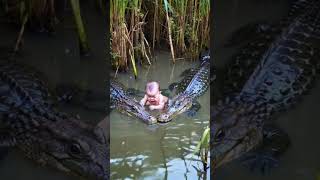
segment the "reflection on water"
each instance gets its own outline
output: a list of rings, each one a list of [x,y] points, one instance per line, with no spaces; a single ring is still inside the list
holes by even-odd
[[[201,169],[202,165],[197,156],[192,154],[204,130],[209,124],[209,108],[210,102],[209,93],[207,93],[198,99],[202,107],[195,117],[188,117],[184,115],[179,116],[171,122],[167,124],[155,125],[149,126],[138,120],[118,113],[114,110],[110,115],[111,145],[110,149],[111,179],[198,179],[198,175],[196,170],[193,166]],[[184,70],[198,65],[198,63],[192,63],[183,61],[177,62],[175,66],[170,63],[170,54],[164,53],[158,53],[155,64],[149,67],[139,69],[139,78],[136,80],[128,74],[122,74],[118,75],[118,79],[127,87],[131,87],[137,89],[144,90],[146,82],[150,80],[154,80],[159,81],[161,89],[167,88],[170,83],[178,81],[180,73]]]
[[[288,133],[292,143],[288,150],[280,159],[279,167],[272,170],[264,176],[259,173],[254,173],[240,165],[237,161],[232,162],[217,170],[215,179],[220,180],[233,180],[238,179],[257,180],[255,179],[267,180],[271,179],[276,180],[290,179],[291,180],[311,180],[315,179],[320,170],[320,145],[314,141],[320,136],[319,128],[320,126],[319,115],[320,89],[320,80],[317,80],[315,88],[311,91],[309,95],[303,97],[303,101],[297,105],[294,109],[283,114],[275,122],[286,132]],[[236,50],[236,48],[228,48],[222,46],[234,30],[250,22],[263,21],[270,21],[279,20],[287,11],[287,1],[269,1],[247,0],[240,1],[236,0],[227,0],[223,1],[217,1],[214,7],[216,32],[214,33],[215,53],[215,64],[220,70],[228,65],[228,59]],[[223,74],[218,74],[217,79],[223,79]],[[216,86],[215,89],[221,89]]]

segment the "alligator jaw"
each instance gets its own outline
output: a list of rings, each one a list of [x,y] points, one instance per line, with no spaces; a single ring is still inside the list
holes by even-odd
[[[121,113],[126,114],[129,116],[132,116],[137,118],[141,120],[147,124],[149,124],[149,125],[157,123],[157,119],[153,116],[147,111],[146,112],[145,108],[138,103],[135,102],[134,104],[127,104],[129,103],[122,104],[118,104],[118,106],[117,108]]]
[[[183,95],[177,96],[177,97],[173,99],[169,106],[166,110],[166,111],[159,115],[157,121],[161,123],[165,123],[170,121],[178,115],[182,113],[191,108],[192,104],[192,99],[187,97]]]
[[[49,122],[42,125],[42,129],[38,129],[34,134],[27,132],[23,137],[27,135],[28,139],[28,142],[20,141],[18,142],[17,147],[23,151],[28,157],[39,163],[53,167],[70,174],[88,178],[103,180],[108,179],[109,167],[108,155],[109,149],[109,144],[106,135],[99,126],[95,127],[90,126],[72,118],[65,118],[55,122]]]
[[[149,113],[144,107],[140,105],[140,103],[136,101],[133,97],[129,96],[125,88],[121,83],[114,80],[111,80],[110,93],[110,98],[114,107],[120,112],[129,116],[132,116],[137,118],[143,121],[147,124],[153,124],[157,123],[157,122],[156,118]]]
[[[264,108],[261,109],[254,105],[242,104],[242,102],[238,102],[234,101],[230,102],[229,101],[216,106],[213,109],[211,128],[213,147],[211,150],[211,156],[215,165],[215,169],[226,163],[236,159],[257,146],[262,140],[262,119],[267,117],[263,115],[264,111]]]

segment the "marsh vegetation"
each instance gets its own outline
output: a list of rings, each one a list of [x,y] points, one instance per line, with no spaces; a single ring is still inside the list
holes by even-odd
[[[131,1],[125,0],[110,0],[110,18],[111,24],[110,28],[111,36],[111,43],[112,65],[117,71],[122,70],[128,70],[131,64],[135,77],[137,73],[136,63],[147,65],[152,64],[152,53],[157,49],[165,49],[171,52],[171,59],[173,63],[177,60],[184,59],[195,59],[199,56],[199,52],[203,49],[209,46],[209,24],[210,4],[210,0],[194,0],[190,1],[184,0],[158,0],[154,1],[142,0],[135,0]]]

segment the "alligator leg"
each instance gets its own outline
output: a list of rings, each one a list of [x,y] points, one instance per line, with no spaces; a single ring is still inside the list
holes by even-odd
[[[270,171],[273,168],[278,166],[279,160],[279,156],[283,154],[287,149],[290,143],[290,141],[288,135],[284,132],[278,128],[275,127],[271,125],[268,125],[264,127],[263,141],[261,145],[256,149],[250,152],[240,159],[242,163],[253,171],[258,170],[260,170],[263,174]]]
[[[84,90],[81,89],[81,88],[74,84],[58,84],[55,89],[55,94],[59,103],[74,103],[76,100],[74,99],[77,99],[77,102],[79,99],[83,99],[84,98],[80,97],[79,98],[80,94],[85,94]]]
[[[197,101],[193,101],[191,108],[186,111],[185,114],[189,117],[194,117],[201,107],[201,104]]]
[[[86,109],[98,112],[105,112],[106,95],[103,93],[93,92],[89,90],[85,90],[74,84],[58,84],[56,88],[56,92],[57,100],[59,104],[71,104],[73,105],[82,107]]]
[[[173,91],[178,87],[179,83],[176,82],[171,84],[168,86],[169,87],[167,88],[171,91]]]

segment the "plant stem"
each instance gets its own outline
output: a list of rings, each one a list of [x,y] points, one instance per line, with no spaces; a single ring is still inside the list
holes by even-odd
[[[168,9],[166,12],[166,16],[168,28],[168,34],[170,47],[171,51],[172,59],[173,63],[175,63],[175,58],[174,49],[172,41],[171,30],[171,26],[170,19],[168,13]]]
[[[80,43],[80,53],[83,55],[88,55],[89,53],[89,47],[87,39],[87,36],[84,27],[83,22],[81,17],[80,8],[79,0],[70,0],[75,20],[78,32]]]

